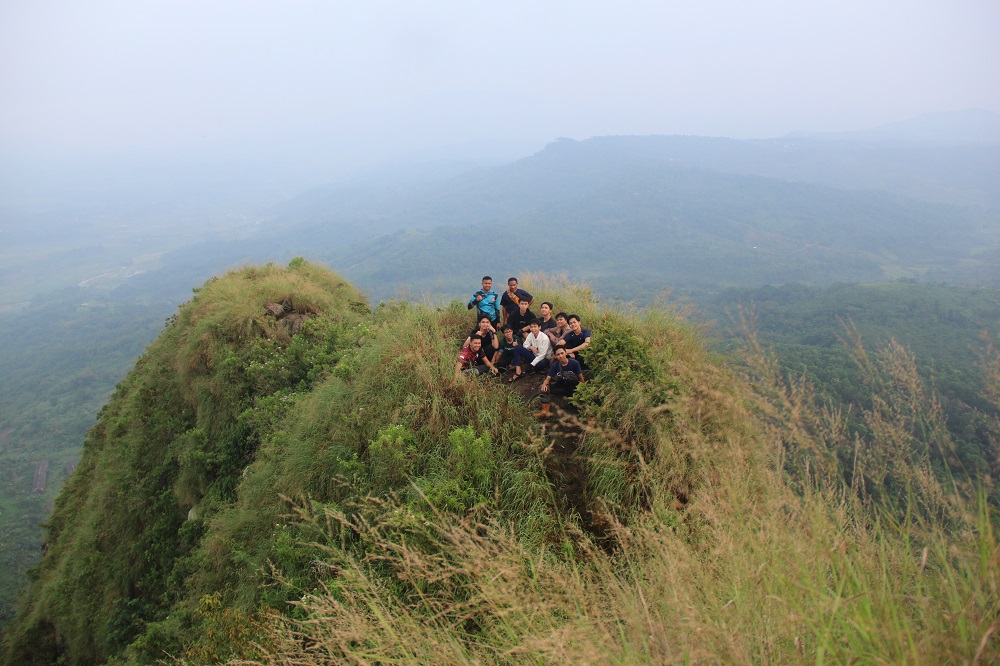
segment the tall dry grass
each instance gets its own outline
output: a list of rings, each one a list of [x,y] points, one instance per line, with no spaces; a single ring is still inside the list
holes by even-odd
[[[297,519],[310,525],[325,556],[315,564],[335,572],[321,592],[303,596],[297,603],[299,619],[278,619],[268,632],[264,657],[232,663],[305,664],[733,663],[744,664],[829,663],[987,664],[1000,660],[1000,564],[995,511],[976,488],[962,487],[929,463],[929,448],[950,446],[939,405],[917,376],[911,355],[894,344],[870,355],[857,339],[853,349],[878,397],[864,414],[866,434],[850,432],[844,412],[819,404],[807,381],[782,376],[770,354],[751,336],[746,355],[750,376],[743,384],[701,352],[656,356],[662,370],[684,378],[683,388],[660,404],[642,404],[638,415],[626,400],[612,412],[632,424],[613,437],[611,419],[595,424],[581,453],[593,468],[613,465],[643,473],[614,481],[642,484],[650,491],[648,503],[635,512],[608,511],[605,517],[617,547],[603,550],[573,521],[563,523],[562,543],[525,543],[509,519],[485,506],[463,516],[448,513],[414,514],[395,500],[368,500],[365,511],[346,513],[329,506],[303,505]],[[669,340],[670,321],[635,326],[651,339]],[[683,465],[689,496],[677,503],[676,466]],[[581,305],[589,320],[610,322],[609,315]],[[630,438],[643,438],[632,454],[619,445]],[[368,547],[343,549],[344,534]],[[602,458],[601,447],[618,449]]]

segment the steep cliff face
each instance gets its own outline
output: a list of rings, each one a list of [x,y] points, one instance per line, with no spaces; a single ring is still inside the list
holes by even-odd
[[[455,357],[473,319],[462,303],[436,309],[395,301],[370,311],[357,291],[324,269],[296,260],[288,267],[245,268],[208,283],[172,320],[117,390],[88,437],[82,462],[58,502],[47,533],[47,548],[19,616],[6,635],[8,663],[148,663],[173,658],[192,663],[297,663],[740,662],[853,659],[862,654],[902,662],[959,653],[970,659],[997,654],[985,633],[995,617],[996,559],[990,512],[976,513],[936,480],[924,457],[906,455],[880,476],[908,492],[891,498],[847,485],[839,451],[860,447],[886,458],[914,428],[921,389],[900,358],[889,386],[914,393],[881,403],[870,442],[853,439],[836,413],[816,408],[806,385],[785,382],[765,363],[757,366],[754,391],[706,351],[698,331],[668,312],[632,313],[601,308],[586,290],[551,283],[531,284],[532,293],[580,316],[593,333],[586,381],[572,400],[557,403],[553,421],[540,423],[529,384],[455,376]]]
[[[186,597],[185,582],[195,564],[198,547],[214,514],[234,501],[242,472],[253,461],[269,421],[284,411],[280,404],[307,390],[333,366],[359,322],[369,315],[363,295],[331,273],[297,260],[287,269],[270,266],[243,269],[209,282],[171,320],[120,385],[87,438],[81,463],[61,494],[48,525],[45,556],[32,575],[31,591],[14,627],[9,632],[11,662],[50,663],[62,654],[72,663],[97,663],[118,653],[142,633],[146,623],[161,618]],[[264,307],[269,303],[287,304],[275,312]]]

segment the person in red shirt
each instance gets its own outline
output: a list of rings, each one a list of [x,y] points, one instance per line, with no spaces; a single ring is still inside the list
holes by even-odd
[[[490,373],[495,375],[499,372],[482,348],[482,338],[476,334],[470,337],[468,345],[461,350],[455,368],[456,378],[463,375],[476,376]]]

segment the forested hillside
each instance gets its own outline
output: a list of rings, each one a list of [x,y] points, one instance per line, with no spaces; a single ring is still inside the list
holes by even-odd
[[[118,381],[129,371],[138,355],[161,329],[172,308],[157,304],[100,300],[81,303],[78,290],[67,290],[35,301],[19,313],[0,318],[0,359],[5,377],[0,385],[0,556],[0,624],[7,624],[14,616],[15,597],[24,587],[26,570],[36,563],[43,543],[40,525],[44,523],[71,467],[79,460],[83,439]],[[41,463],[47,463],[43,492],[33,492],[33,475]]]
[[[864,144],[811,143],[783,146],[780,141],[761,143],[687,137],[604,137],[581,142],[558,140],[536,155],[507,166],[473,173],[393,197],[368,201],[352,215],[363,226],[361,211],[379,229],[407,227],[367,241],[316,253],[317,258],[336,266],[379,298],[414,289],[459,290],[458,275],[479,273],[483,255],[495,248],[515,273],[532,270],[577,275],[592,283],[605,298],[650,295],[669,285],[675,292],[701,296],[729,286],[759,286],[796,281],[817,285],[908,278],[996,286],[1000,270],[1000,223],[992,186],[977,175],[955,186],[954,172],[939,167],[934,149]],[[900,165],[886,168],[907,184],[954,194],[935,204],[880,180],[875,170],[849,169],[855,178],[848,184],[829,172],[839,170],[838,151],[854,151]],[[1000,148],[983,146],[977,149],[954,148],[957,171],[1000,172]]]
[[[1000,434],[995,431],[998,409],[988,398],[988,377],[984,363],[1000,329],[1000,291],[904,281],[878,284],[846,284],[823,288],[795,284],[749,289],[730,289],[705,302],[698,316],[714,319],[714,332],[721,337],[721,348],[734,352],[748,331],[773,352],[784,373],[808,380],[822,400],[850,412],[847,419],[853,428],[864,431],[864,410],[873,409],[873,389],[865,379],[865,364],[860,363],[855,343],[859,338],[876,347],[898,344],[910,352],[922,380],[936,392],[955,450],[930,452],[936,464],[948,466],[961,478],[978,480],[991,477],[1000,469],[995,443]],[[1000,494],[991,488],[992,501],[1000,506]]]
[[[5,634],[8,663],[144,663],[179,657],[190,663],[351,661],[410,663],[770,662],[867,659],[932,663],[993,660],[1000,656],[992,626],[997,610],[996,515],[975,483],[963,483],[933,462],[929,450],[954,446],[931,391],[905,353],[873,349],[865,380],[876,398],[860,417],[868,429],[852,433],[842,414],[818,409],[808,387],[783,379],[763,354],[745,355],[746,380],[708,351],[696,328],[668,311],[626,312],[598,305],[589,292],[563,283],[525,282],[536,295],[580,314],[595,332],[588,381],[549,425],[534,420],[530,397],[502,383],[454,376],[454,354],[470,320],[462,303],[434,309],[395,301],[370,310],[359,292],[334,274],[296,258],[288,267],[248,267],[210,281],[179,311],[118,388],[88,436],[80,465],[58,500],[46,533],[46,551],[18,617]],[[1000,359],[984,357],[983,395],[995,400],[1000,382]],[[846,465],[843,450],[863,452]]]

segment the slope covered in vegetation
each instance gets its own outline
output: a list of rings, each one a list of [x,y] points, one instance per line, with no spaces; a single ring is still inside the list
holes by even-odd
[[[754,391],[707,352],[696,329],[666,311],[628,312],[598,308],[587,291],[537,282],[531,291],[583,316],[596,335],[589,357],[593,374],[554,424],[539,425],[522,395],[501,384],[454,377],[453,356],[472,319],[462,305],[433,309],[395,302],[370,311],[354,288],[322,269],[296,259],[289,267],[248,268],[209,282],[178,314],[118,389],[89,435],[81,464],[57,502],[47,536],[48,548],[6,642],[9,663],[150,663],[160,659],[212,664],[229,659],[265,663],[507,663],[760,662],[806,660],[972,661],[996,658],[997,554],[991,508],[928,464],[927,446],[949,446],[949,437],[906,353],[875,355],[871,364],[891,394],[868,411],[870,440],[850,440],[862,453],[848,474],[838,453],[847,443],[842,415],[817,409],[807,386],[784,382],[763,353],[753,357]]]
[[[865,380],[865,365],[859,362],[850,340],[862,338],[871,346],[901,345],[913,353],[922,381],[933,388],[942,409],[955,450],[930,452],[935,465],[948,466],[958,478],[981,479],[1000,467],[995,444],[998,409],[987,397],[985,368],[982,363],[990,333],[1000,325],[1000,291],[990,288],[918,283],[910,280],[878,284],[844,284],[822,289],[799,284],[725,291],[705,304],[701,312],[716,319],[718,332],[727,339],[722,349],[736,349],[744,324],[754,329],[761,342],[773,349],[784,374],[806,377],[824,401],[851,411],[847,420],[854,431],[868,432],[863,413],[873,408],[873,385]],[[990,487],[991,503],[1000,504],[1000,488]]]

